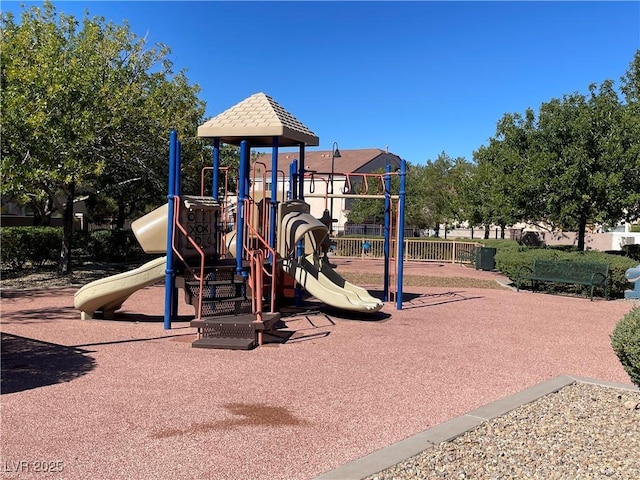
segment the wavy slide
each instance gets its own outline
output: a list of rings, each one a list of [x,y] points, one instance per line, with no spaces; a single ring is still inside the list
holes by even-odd
[[[311,254],[302,258],[299,264],[295,259],[283,260],[283,270],[295,278],[298,283],[317,299],[329,305],[343,310],[372,313],[381,309],[383,304],[380,300],[373,297],[363,288],[352,284],[345,280],[332,269],[326,265],[316,266],[323,263],[316,255]]]
[[[381,309],[383,305],[382,301],[371,296],[366,289],[350,283],[343,278],[314,253],[308,253],[298,261],[292,258],[287,254],[297,242],[303,239],[310,241],[315,252],[328,231],[327,227],[308,213],[298,210],[304,207],[291,201],[282,206],[280,215],[281,221],[279,226],[282,230],[279,235],[279,252],[284,259],[282,265],[283,270],[294,278],[302,287],[319,300],[334,307],[345,310],[372,313]]]
[[[89,283],[76,292],[74,296],[74,307],[81,311],[81,319],[90,319],[94,317],[95,312],[102,312],[105,319],[112,319],[115,312],[129,296],[138,290],[162,280],[165,276],[166,264],[166,257],[159,257],[133,270],[104,278]]]

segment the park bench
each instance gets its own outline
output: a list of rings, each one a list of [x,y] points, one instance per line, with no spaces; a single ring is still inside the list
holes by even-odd
[[[608,301],[609,295],[609,265],[605,263],[596,263],[565,260],[547,260],[535,259],[532,267],[522,266],[518,269],[516,276],[516,284],[518,292],[523,282],[530,281],[534,290],[539,282],[548,282],[590,286],[590,299],[593,300],[594,287],[599,286],[604,288],[605,297]]]

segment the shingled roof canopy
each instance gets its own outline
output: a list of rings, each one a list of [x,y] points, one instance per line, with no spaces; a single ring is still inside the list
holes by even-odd
[[[219,138],[221,142],[238,146],[242,140],[248,140],[252,147],[265,147],[272,146],[274,137],[278,137],[278,147],[305,145],[310,146],[319,146],[319,138],[309,129],[270,97],[263,93],[256,93],[198,127],[197,136],[208,138]]]

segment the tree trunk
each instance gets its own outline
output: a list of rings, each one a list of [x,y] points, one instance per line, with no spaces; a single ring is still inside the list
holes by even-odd
[[[32,208],[33,216],[33,226],[49,226],[50,224],[51,223],[46,223],[45,217],[44,217],[39,209]]]
[[[70,182],[67,199],[63,212],[63,232],[62,245],[58,267],[58,273],[63,274],[72,274],[72,268],[71,256],[72,246],[74,200],[75,194],[75,182]]]
[[[33,215],[33,226],[51,226],[51,216],[54,210],[52,205],[53,203],[50,198],[46,198],[45,200],[35,201],[30,204]]]
[[[584,215],[579,219],[578,232],[578,243],[577,245],[578,251],[584,251],[585,247],[585,238],[587,221],[587,217]]]
[[[124,227],[124,225],[126,217],[125,206],[124,202],[121,198],[118,203],[118,210],[116,220],[116,229],[122,230]]]
[[[490,226],[487,224],[485,224],[484,237],[484,239],[489,239],[490,233]]]

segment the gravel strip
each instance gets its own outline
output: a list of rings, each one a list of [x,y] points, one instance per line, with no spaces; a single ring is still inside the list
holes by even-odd
[[[601,478],[622,479],[640,479],[640,393],[581,383],[576,383],[485,423],[449,442],[444,442],[426,450],[420,454],[367,478],[368,480],[431,479],[508,479],[512,478],[545,479]]]

